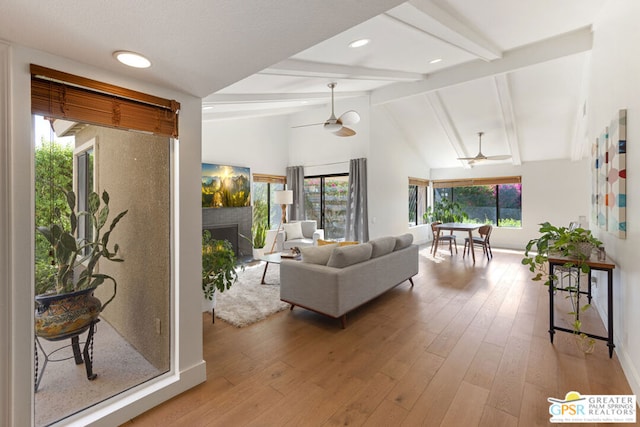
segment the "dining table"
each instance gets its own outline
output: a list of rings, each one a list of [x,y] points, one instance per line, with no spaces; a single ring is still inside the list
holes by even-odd
[[[478,229],[484,224],[462,223],[442,223],[435,226],[437,232],[437,236],[433,237],[435,238],[434,255],[437,253],[439,239],[436,237],[439,237],[441,232],[446,231],[463,231],[468,232],[468,236],[470,244],[471,250],[470,250],[474,265],[476,261],[475,252],[473,249],[473,231]]]

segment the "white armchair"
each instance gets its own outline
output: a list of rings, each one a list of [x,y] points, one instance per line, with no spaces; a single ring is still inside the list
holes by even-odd
[[[277,230],[268,230],[266,236],[265,247],[271,249],[275,238],[274,252],[279,252],[290,249],[294,247],[316,246],[319,239],[324,239],[324,229],[317,229],[317,222],[314,220],[292,220],[283,225],[283,229],[278,232]],[[291,230],[297,228],[294,223],[300,223],[300,227],[301,235],[296,232],[292,234]],[[286,233],[288,228],[291,233]]]

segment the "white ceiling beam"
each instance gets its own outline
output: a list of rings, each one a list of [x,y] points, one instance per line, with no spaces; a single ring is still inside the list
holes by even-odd
[[[463,50],[486,61],[491,61],[502,57],[502,51],[486,39],[480,34],[472,30],[458,18],[436,5],[430,0],[412,0],[386,12],[384,15],[431,36],[445,43]]]
[[[410,72],[378,69],[355,66],[350,66],[335,64],[302,60],[294,59],[288,59],[275,64],[257,74],[302,77],[331,78],[375,80],[387,81],[410,82],[424,80],[426,76],[425,74]]]
[[[449,113],[440,96],[437,92],[425,93],[425,97],[432,108],[442,128],[445,133],[450,144],[456,153],[458,158],[469,157],[467,153],[457,130]],[[463,168],[470,169],[470,164],[466,161],[460,161]]]
[[[519,142],[517,130],[517,125],[512,100],[509,84],[508,77],[506,74],[501,74],[494,77],[495,85],[502,114],[505,131],[513,165],[521,165],[521,160],[519,148]]]
[[[586,27],[581,29],[539,42],[504,52],[503,58],[490,62],[486,62],[479,60],[463,65],[446,69],[430,74],[426,80],[412,83],[394,83],[372,91],[371,98],[372,105],[376,105],[445,88],[466,82],[510,72],[523,68],[591,50],[592,46],[592,33],[590,28]]]
[[[328,90],[327,92],[303,93],[279,93],[249,94],[243,94],[219,93],[210,95],[203,99],[203,105],[212,104],[231,104],[254,103],[262,103],[290,101],[315,101],[330,102],[331,98],[331,94]],[[335,92],[335,99],[343,99],[357,97],[369,96],[369,92],[363,91],[357,91],[353,92]]]

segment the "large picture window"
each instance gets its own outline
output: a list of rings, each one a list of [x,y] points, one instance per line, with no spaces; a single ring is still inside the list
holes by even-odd
[[[305,215],[306,219],[316,219],[318,227],[324,229],[325,238],[338,240],[345,238],[347,200],[348,192],[348,174],[340,174],[336,175],[312,176],[304,178],[305,208]]]
[[[469,180],[434,181],[433,185],[434,189],[434,202],[437,203],[444,199],[460,204],[469,217],[469,222],[488,223],[502,227],[522,227],[522,203],[521,198],[522,186],[520,177],[503,177],[501,178],[488,178]]]
[[[283,176],[257,174],[253,174],[253,185],[252,189],[253,195],[252,199],[253,207],[253,219],[254,223],[257,221],[267,224],[269,229],[274,229],[278,227],[281,217],[281,205],[272,202],[274,197],[274,191],[285,190],[285,182],[286,178]]]

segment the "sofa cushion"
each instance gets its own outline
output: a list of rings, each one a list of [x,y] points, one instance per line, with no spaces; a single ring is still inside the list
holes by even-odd
[[[369,241],[372,247],[372,251],[371,258],[376,258],[390,253],[393,251],[396,244],[396,238],[391,236],[386,237],[382,237]]]
[[[328,267],[342,268],[365,261],[371,258],[372,246],[368,243],[363,243],[365,244],[351,245],[335,248],[332,253],[327,263]]]
[[[286,223],[282,225],[286,234],[286,240],[300,239],[304,238],[302,231],[301,222],[294,222],[292,223]]]
[[[317,242],[318,246],[321,246],[329,244],[338,243],[339,246],[343,246],[356,245],[360,243],[357,241],[344,241],[336,242],[320,239],[318,239]]]
[[[321,246],[309,246],[300,248],[301,253],[302,257],[302,262],[323,265],[327,264],[332,253],[334,249],[338,247],[338,243],[334,243]]]
[[[411,245],[413,241],[413,235],[410,233],[406,233],[395,238],[396,240],[394,251],[400,250],[405,248]]]

